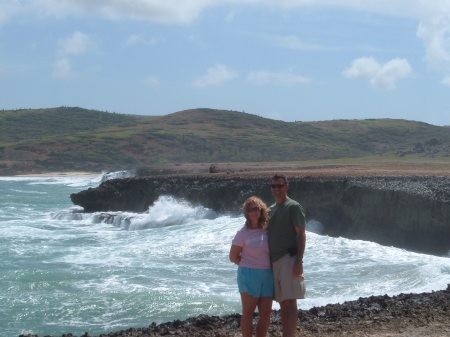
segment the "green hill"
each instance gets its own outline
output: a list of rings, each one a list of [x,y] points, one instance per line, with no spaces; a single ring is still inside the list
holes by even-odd
[[[396,157],[448,157],[450,149],[450,129],[413,121],[388,119],[340,120],[317,122],[284,122],[242,112],[207,109],[188,110],[157,117],[127,115],[77,108],[62,107],[49,109],[32,109],[0,111],[0,170],[15,166],[24,170],[114,170],[174,163],[249,162],[279,162],[363,157],[384,154]]]

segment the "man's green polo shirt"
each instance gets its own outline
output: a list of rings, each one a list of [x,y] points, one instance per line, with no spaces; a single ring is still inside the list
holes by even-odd
[[[297,248],[297,234],[295,228],[297,226],[305,226],[305,214],[301,205],[297,202],[289,198],[287,198],[285,202],[279,205],[275,203],[269,207],[270,211],[268,225],[268,235],[269,249],[272,263],[275,262],[288,253],[288,248]]]

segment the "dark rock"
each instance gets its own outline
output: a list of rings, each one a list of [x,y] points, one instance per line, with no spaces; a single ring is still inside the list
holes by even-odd
[[[447,255],[450,248],[450,177],[387,177],[331,178],[297,177],[288,177],[290,185],[288,195],[301,203],[305,210],[307,220],[317,220],[324,226],[321,234],[372,241],[379,244],[439,255]],[[248,196],[256,195],[260,197],[268,204],[274,203],[269,184],[272,174],[243,174],[210,174],[193,175],[175,175],[152,177],[142,177],[108,180],[96,188],[91,188],[71,195],[72,202],[84,208],[84,212],[105,212],[120,211],[145,212],[161,196],[168,195],[221,212],[240,213],[242,204]]]
[[[219,173],[220,171],[220,170],[217,164],[211,164],[209,170],[210,173]]]
[[[450,284],[447,289],[430,293],[414,294],[401,294],[397,296],[373,296],[339,304],[330,304],[324,307],[315,307],[308,310],[299,310],[298,319],[298,326],[296,336],[308,337],[313,336],[340,336],[345,335],[364,336],[371,332],[370,336],[398,336],[394,333],[406,330],[415,332],[414,336],[444,336],[443,327],[447,327],[450,319],[449,308],[450,304]],[[99,337],[165,336],[169,335],[198,337],[203,336],[235,336],[240,335],[240,314],[233,314],[220,317],[204,315],[189,318],[183,321],[177,320],[160,324],[153,323],[146,328],[133,328],[99,335]],[[280,336],[282,327],[280,313],[277,309],[271,313],[271,323],[269,329],[268,336]],[[418,333],[418,329],[429,326],[436,326],[436,328],[427,330],[432,332]],[[35,337],[35,335],[21,335],[18,337]],[[259,316],[254,314],[254,324]],[[379,333],[388,331],[392,332],[388,334]],[[87,331],[83,337],[89,337]],[[72,334],[65,334],[62,336],[72,336]]]

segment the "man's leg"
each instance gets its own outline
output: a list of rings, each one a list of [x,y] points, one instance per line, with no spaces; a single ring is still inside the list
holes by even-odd
[[[297,299],[289,299],[281,302],[280,304],[282,324],[283,332],[282,337],[294,337],[298,322],[298,314]]]

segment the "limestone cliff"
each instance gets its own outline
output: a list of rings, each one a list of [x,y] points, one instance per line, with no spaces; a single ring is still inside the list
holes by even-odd
[[[450,249],[450,178],[428,177],[379,177],[351,178],[339,177],[331,178],[297,177],[288,177],[290,185],[288,195],[301,203],[305,210],[307,219],[320,221],[323,226],[322,234],[336,237],[340,236],[353,239],[367,240],[390,246],[439,255],[447,255]],[[257,175],[213,174],[144,177],[110,180],[103,183],[98,187],[72,194],[71,199],[73,203],[83,207],[86,212],[105,211],[121,211],[144,212],[161,196],[169,195],[222,212],[240,213],[241,206],[246,198],[252,195],[260,196],[267,204],[273,203],[269,185],[271,174],[262,174]]]

